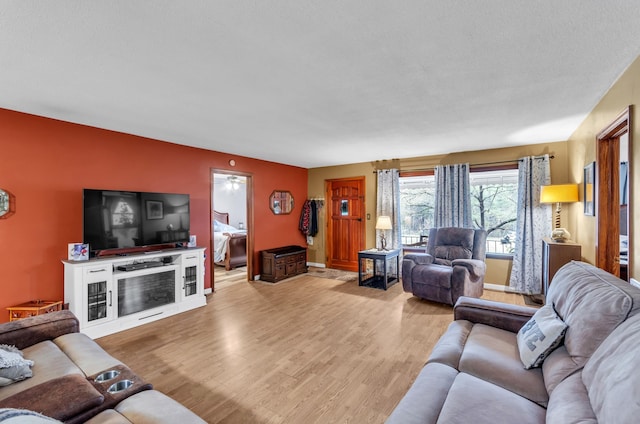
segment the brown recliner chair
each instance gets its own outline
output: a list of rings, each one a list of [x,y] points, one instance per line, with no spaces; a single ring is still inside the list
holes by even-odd
[[[486,231],[477,229],[450,227],[436,228],[430,230],[426,254],[413,253],[405,255],[402,264],[402,280],[404,291],[412,293],[419,298],[454,305],[460,296],[481,297],[483,290],[484,278],[486,267],[485,263],[486,251]]]

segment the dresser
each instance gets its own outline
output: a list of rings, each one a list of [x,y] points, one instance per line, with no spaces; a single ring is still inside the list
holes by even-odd
[[[570,241],[562,242],[557,242],[549,238],[543,238],[542,269],[542,276],[543,294],[546,295],[554,275],[565,264],[573,260],[581,261],[581,245],[575,243]]]

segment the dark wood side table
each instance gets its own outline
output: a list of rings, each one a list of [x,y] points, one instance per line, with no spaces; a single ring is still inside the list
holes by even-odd
[[[399,255],[400,249],[388,250],[384,250],[370,249],[358,252],[358,278],[359,286],[363,286],[387,290],[387,288],[399,281]]]
[[[32,301],[5,308],[9,311],[9,321],[13,321],[33,316],[41,315],[47,313],[58,311],[62,309],[62,301],[37,301]]]
[[[543,294],[546,296],[548,289],[555,274],[562,266],[573,260],[581,261],[581,245],[575,243],[570,241],[562,242],[557,242],[549,238],[543,238],[542,278]]]

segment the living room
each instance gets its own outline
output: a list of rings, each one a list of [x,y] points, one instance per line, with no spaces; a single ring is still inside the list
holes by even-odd
[[[82,190],[86,188],[188,193],[191,200],[191,233],[197,236],[198,246],[211,247],[212,169],[250,174],[252,180],[250,235],[250,277],[260,274],[260,251],[284,245],[306,245],[309,263],[324,264],[326,237],[323,225],[310,246],[298,229],[301,205],[305,199],[325,196],[325,180],[364,176],[366,182],[365,207],[373,219],[366,221],[365,239],[366,249],[377,245],[375,227],[375,170],[385,168],[411,169],[466,162],[513,161],[523,156],[551,154],[551,183],[583,184],[583,167],[597,160],[596,137],[626,108],[640,103],[640,58],[634,59],[604,92],[596,94],[598,101],[568,138],[506,147],[409,156],[397,155],[334,165],[306,167],[200,147],[177,144],[179,135],[167,138],[138,135],[107,129],[99,124],[81,124],[32,113],[0,102],[0,142],[5,159],[0,169],[0,188],[10,194],[11,212],[0,219],[0,265],[3,271],[0,287],[0,309],[35,299],[64,299],[63,259],[67,259],[67,243],[82,241]],[[163,321],[153,324],[154,334],[145,339],[145,330],[139,329],[113,336],[110,353],[126,362],[154,383],[162,378],[162,389],[175,397],[174,382],[181,392],[178,397],[192,408],[211,409],[197,405],[212,401],[206,394],[214,384],[231,388],[216,395],[216,417],[224,417],[223,409],[241,396],[237,384],[220,381],[198,381],[190,375],[188,379],[193,385],[179,383],[181,358],[167,364],[167,356],[181,356],[178,340],[192,326],[204,328],[198,337],[212,337],[215,330],[225,334],[240,332],[270,339],[287,338],[291,331],[305,331],[311,340],[324,328],[304,321],[303,294],[295,291],[290,298],[283,294],[288,284],[268,286],[252,281],[258,296],[272,304],[282,298],[296,305],[280,324],[269,328],[270,335],[259,335],[244,320],[235,327],[221,327],[217,320],[222,315],[215,298],[231,291],[209,294],[215,289],[211,261],[205,263],[204,284],[208,294],[208,310],[201,309],[167,319],[168,334],[162,336]],[[403,336],[412,339],[429,314],[439,322],[423,339],[402,340],[404,353],[415,347],[405,374],[394,396],[405,391],[429,353],[421,344],[432,346],[453,316],[451,307],[426,305],[399,291],[387,294],[378,291],[362,295],[353,287],[328,282],[332,294],[355,300],[352,304],[328,297],[319,283],[313,282],[308,294],[317,296],[322,307],[311,310],[308,317],[321,323],[325,314],[341,316],[340,308],[362,308],[371,315],[382,313],[406,319],[407,330],[400,325],[380,334],[390,339],[396,330]],[[571,232],[572,240],[581,245],[583,261],[596,264],[598,216],[584,215],[582,202],[562,206],[562,223]],[[257,368],[246,359],[261,352],[246,350],[235,361],[217,351],[197,353],[195,361],[215,360],[217,355],[227,361],[217,365],[219,378],[231,380],[242,374],[242,383],[250,387],[256,374],[243,373],[243,367]],[[313,382],[303,387],[310,392],[292,394],[301,405],[305,398],[328,396],[327,405],[337,405],[336,399],[363,388],[355,384],[330,393],[327,388],[338,384],[340,373],[352,376],[337,364],[321,393],[313,392]],[[269,207],[269,197],[275,189],[289,191],[295,200],[293,214],[275,215]],[[488,283],[506,286],[509,261],[487,259]],[[244,405],[245,413],[249,407],[253,422],[283,422],[287,419],[263,404]],[[227,300],[225,311],[239,308],[245,300],[258,311],[261,304],[240,290]],[[265,390],[270,385],[284,391],[289,377],[283,367],[261,386]],[[362,418],[372,407],[371,422],[378,422],[393,402],[387,399],[382,412],[366,402],[356,411]],[[136,343],[142,353],[153,359],[155,349],[163,346],[171,352],[156,355],[159,362],[129,359]],[[372,347],[366,345],[367,337],[357,337],[355,329],[347,329],[354,345],[373,357]],[[322,423],[321,415],[304,409],[304,414],[288,416]],[[640,227],[630,226],[629,246],[640,244]],[[295,351],[302,356],[322,347],[315,341],[306,346],[298,346]],[[640,261],[631,261],[629,276],[640,277]],[[640,149],[631,149],[630,166],[640,163]],[[638,214],[638,200],[630,199],[631,223]],[[301,329],[287,329],[285,320],[305,322]],[[518,303],[522,299],[499,294],[494,299]],[[306,375],[295,374],[295,378],[324,378],[312,370]],[[640,183],[640,173],[631,172],[631,188]],[[375,323],[366,334],[370,339],[377,339]],[[631,108],[631,121],[638,122],[638,107]],[[631,137],[640,137],[637,126],[631,126]],[[197,349],[197,341],[186,342],[190,350]],[[376,367],[362,368],[358,372],[373,373]],[[171,370],[176,375],[165,377],[161,369]],[[223,316],[226,323],[233,319],[233,313]],[[372,376],[376,384],[384,384],[383,379]],[[230,338],[215,347],[222,350]],[[6,314],[0,316],[0,323],[9,320]],[[383,361],[386,351],[374,358]],[[347,354],[357,355],[355,346]],[[377,304],[388,305],[376,311]],[[344,316],[356,320],[357,314]],[[184,316],[192,323],[180,322]],[[385,363],[387,371],[395,367]]]

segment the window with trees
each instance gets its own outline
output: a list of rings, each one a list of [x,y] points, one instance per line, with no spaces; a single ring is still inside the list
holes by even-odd
[[[483,170],[472,170],[470,174],[470,182],[473,224],[475,228],[483,228],[488,232],[487,243],[487,253],[510,255],[515,249],[515,230],[517,211],[517,187],[518,169]],[[433,216],[435,200],[435,178],[432,172],[428,175],[412,176],[400,176],[400,205],[402,240],[403,246],[420,242],[420,236],[427,235],[429,230],[433,225]]]

